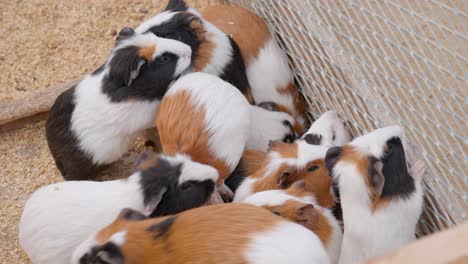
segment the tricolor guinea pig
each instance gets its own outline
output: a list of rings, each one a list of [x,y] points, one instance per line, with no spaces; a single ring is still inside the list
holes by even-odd
[[[350,141],[350,137],[349,133],[341,120],[335,111],[329,110],[321,115],[317,120],[315,120],[308,130],[302,135],[302,139],[306,141],[307,143],[315,145],[319,145],[328,147],[337,146],[342,146]]]
[[[244,62],[238,46],[231,38],[211,23],[203,19],[197,10],[188,7],[183,0],[169,0],[165,10],[144,22],[136,28],[136,32],[141,33],[152,33],[160,37],[177,40],[190,46],[192,50],[191,70],[197,72],[205,72],[217,76],[233,85],[243,93],[250,103],[254,103],[246,73]]]
[[[127,209],[122,211],[115,221],[83,242],[75,251],[71,260],[71,264],[154,264],[195,263],[214,264],[221,263],[228,264],[249,263],[247,264],[276,263],[306,264],[311,263],[330,263],[329,259],[323,245],[317,235],[302,226],[286,220],[262,208],[247,204],[223,204],[196,208],[173,216],[145,220],[145,216],[133,210]]]
[[[344,231],[340,263],[357,263],[399,247],[414,239],[416,226],[422,211],[423,201],[423,191],[421,185],[421,179],[424,172],[424,164],[421,160],[417,162],[408,170],[403,143],[403,130],[398,125],[379,129],[359,137],[343,147],[333,147],[329,149],[326,155],[325,163],[337,184],[340,192],[344,223]]]
[[[259,192],[252,195],[245,199],[243,203],[247,203],[262,207],[270,211],[291,221],[304,226],[313,232],[319,237],[326,249],[332,263],[337,263],[339,257],[342,238],[342,230],[337,220],[333,215],[330,209],[318,205],[313,194],[307,191],[305,185],[305,181],[298,181],[285,190],[271,190]]]
[[[122,208],[130,208],[140,211],[149,216],[172,214],[204,204],[213,193],[218,176],[217,171],[212,167],[191,161],[183,155],[177,155],[173,157],[144,155],[138,165],[139,170],[126,179],[102,182],[86,181],[70,181],[53,184],[41,188],[34,192],[26,204],[19,223],[19,243],[34,264],[58,264],[69,263],[72,252],[81,242],[97,231],[113,221]]]
[[[131,146],[139,132],[154,125],[154,119],[160,101],[172,80],[188,69],[191,61],[191,47],[175,40],[160,38],[150,33],[141,35],[130,28],[123,28],[119,34],[115,45],[105,63],[91,74],[86,76],[76,85],[58,96],[50,111],[46,124],[46,134],[48,145],[58,168],[65,180],[94,180],[97,175],[102,168],[120,158]]]
[[[276,42],[274,36],[264,21],[254,13],[241,7],[221,5],[215,5],[205,9],[202,15],[205,20],[210,22],[230,36],[238,45],[244,61],[253,97],[257,104],[269,103],[273,103],[275,110],[285,112],[291,115],[295,120],[293,125],[297,133],[302,134],[306,121],[306,106],[305,101],[295,85],[293,75],[288,64],[288,59],[285,53]]]
[[[293,143],[289,144],[277,141],[273,142],[260,168],[254,173],[250,175],[237,175],[235,177],[244,178],[236,191],[234,199],[235,202],[240,202],[254,193],[267,190],[278,189],[286,189],[293,183],[300,180],[305,180],[309,190],[315,194],[318,204],[328,208],[333,207],[335,199],[332,190],[332,181],[330,176],[324,163],[324,159],[327,149],[326,147],[311,145],[302,140],[298,140]]]
[[[213,75],[202,73],[190,73],[179,78],[171,87],[162,100],[156,122],[163,151],[166,155],[184,154],[194,161],[212,166],[219,172],[218,185],[222,186],[226,177],[234,170],[241,157],[249,137],[251,127],[250,110],[251,106],[240,92],[230,84]]]

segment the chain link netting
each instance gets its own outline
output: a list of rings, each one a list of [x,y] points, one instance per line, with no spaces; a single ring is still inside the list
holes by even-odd
[[[468,220],[468,197],[466,122],[467,67],[468,63],[466,55],[468,18],[465,1],[358,0],[231,0],[227,3],[243,6],[253,11],[265,19],[288,55],[298,83],[308,103],[312,117],[329,109],[335,109],[347,122],[352,134],[358,135],[382,126],[398,124],[405,128],[410,162],[423,158],[428,166],[425,182],[425,208],[418,230],[419,235],[431,233]]]

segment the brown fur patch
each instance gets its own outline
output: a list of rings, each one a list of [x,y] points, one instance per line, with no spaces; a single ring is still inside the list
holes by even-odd
[[[280,88],[277,90],[280,94],[285,95],[292,96],[294,104],[293,105],[294,109],[289,109],[285,106],[281,105],[278,105],[278,111],[285,112],[293,116],[296,120],[301,117],[303,120],[307,120],[306,111],[307,106],[304,97],[299,93],[298,89],[294,83],[295,82],[290,82],[286,87]],[[294,130],[301,135],[305,130],[304,125],[296,121],[293,125]]]
[[[100,244],[107,242],[111,235],[124,229],[128,230],[125,241],[120,248],[126,263],[133,264],[140,263],[144,264],[151,263],[215,263],[240,264],[245,263],[244,254],[252,234],[264,232],[269,230],[283,219],[263,209],[251,205],[238,203],[236,204],[225,204],[202,207],[180,213],[163,236],[154,240],[154,233],[148,230],[169,217],[130,222],[118,219],[105,228],[108,232],[106,239],[100,240]]]
[[[244,168],[246,175],[252,175],[261,168],[267,157],[266,153],[260,151],[252,150],[245,150],[243,153],[241,160],[242,160]]]
[[[361,152],[357,148],[348,145],[343,147],[338,162],[347,162],[356,165],[357,170],[363,178],[370,195],[370,199],[372,204],[370,208],[372,212],[386,207],[391,199],[387,198],[383,199],[378,195],[375,189],[371,184],[369,172],[369,167],[372,166],[371,162],[367,156]]]
[[[147,60],[151,60],[154,53],[156,49],[156,45],[152,45],[152,46],[143,47],[138,50],[138,56]]]
[[[213,56],[214,48],[215,50],[215,45],[211,39],[213,34],[207,33],[200,21],[201,20],[195,19],[190,22],[190,26],[196,33],[200,42],[200,45],[197,52],[197,56],[193,64],[193,71],[202,71],[211,61]]]
[[[267,42],[272,36],[265,22],[258,16],[254,13],[242,7],[219,5],[215,5],[205,9],[203,13],[203,17],[227,34],[236,42],[240,49],[246,65],[249,65],[258,55],[261,49],[265,46]]]
[[[282,158],[297,158],[298,154],[298,146],[296,142],[288,144],[279,140],[278,140],[271,142],[270,146],[269,151],[274,151],[279,153]]]
[[[193,104],[190,95],[187,91],[183,91],[176,94],[164,97],[161,103],[156,122],[160,136],[163,152],[169,155],[174,155],[178,153],[183,153],[189,155],[192,160],[200,163],[210,165],[217,169],[219,174],[218,184],[223,183],[224,179],[231,173],[231,169],[227,165],[225,161],[216,157],[209,149],[209,141],[211,134],[207,131],[205,123],[205,109],[197,107]]]
[[[315,208],[311,205],[290,199],[283,204],[276,206],[265,206],[263,207],[273,212],[278,213],[283,217],[291,221],[304,226],[316,234],[326,246],[330,240],[333,229],[331,225],[326,217],[320,210]]]
[[[306,190],[314,194],[319,205],[327,208],[331,208],[335,205],[335,201],[334,197],[331,192],[332,183],[332,179],[324,163],[324,159],[320,159],[309,162],[306,167],[304,173],[306,173],[305,182],[305,186]],[[318,166],[318,169],[311,172],[307,172],[307,169],[313,166]]]

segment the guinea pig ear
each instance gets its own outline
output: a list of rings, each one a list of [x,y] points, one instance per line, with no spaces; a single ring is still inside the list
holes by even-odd
[[[92,252],[87,258],[88,262],[82,262],[84,263],[95,264],[103,264],[101,263],[110,264],[123,264],[124,262],[124,258],[118,246],[112,242],[109,242],[103,245],[94,247],[91,251]],[[81,264],[81,259],[80,262]]]
[[[170,10],[173,11],[183,11],[187,10],[187,6],[185,2],[182,0],[169,0],[167,5],[164,11]]]
[[[133,36],[135,33],[134,29],[130,27],[126,27],[122,28],[118,35],[116,39],[116,44],[117,44],[123,40],[127,39]]]
[[[424,174],[426,169],[426,165],[424,161],[422,160],[418,160],[411,166],[409,170],[409,174],[415,179],[417,180],[421,180]]]
[[[119,217],[128,221],[140,221],[148,218],[142,213],[133,209],[127,208],[123,208],[125,209],[122,209],[119,215]]]
[[[383,164],[381,161],[378,161],[373,164],[374,168],[371,170],[370,177],[370,182],[372,186],[374,188],[375,196],[380,197],[382,193],[385,181],[385,178],[382,172]]]
[[[157,195],[154,196],[147,204],[143,213],[147,216],[150,216],[156,209],[159,204],[163,198],[164,194],[167,192],[168,188],[164,186],[162,186]]]
[[[258,104],[257,106],[266,110],[271,111],[277,111],[277,107],[278,108],[276,103],[270,101],[268,102],[263,102]]]
[[[278,181],[277,188],[280,189],[285,189],[291,186],[292,182],[291,178],[290,180],[291,174],[288,169],[285,169],[281,174],[279,178],[278,177]]]
[[[132,83],[138,76],[140,72],[141,68],[148,60],[144,57],[140,56],[140,54],[148,55],[151,48],[154,50],[155,47],[147,47],[143,48],[134,46],[119,47],[117,46],[111,59],[108,64],[110,68],[108,76],[110,80],[118,82],[119,85],[123,85],[129,87]]]
[[[322,136],[318,134],[308,134],[304,136],[304,138],[305,142],[311,145],[320,145],[322,141]]]
[[[159,156],[157,153],[150,151],[147,150],[142,153],[136,161],[134,165],[134,168],[138,171],[143,171],[147,169],[156,165],[158,160]]]
[[[339,158],[342,151],[342,147],[332,147],[328,149],[328,150],[325,157],[325,165],[330,175],[332,175],[332,172],[335,165]]]
[[[303,205],[303,203],[296,211],[296,219],[300,222],[316,222],[317,218],[319,217],[317,211],[314,206],[313,204],[307,204]]]

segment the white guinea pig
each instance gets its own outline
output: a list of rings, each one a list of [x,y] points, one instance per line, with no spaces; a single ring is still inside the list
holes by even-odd
[[[72,252],[80,243],[101,228],[112,222],[122,208],[131,208],[142,212],[149,216],[172,214],[204,204],[213,193],[218,176],[217,171],[212,167],[191,161],[188,157],[181,155],[170,157],[144,154],[138,166],[139,170],[127,179],[101,182],[87,181],[72,181],[57,183],[43,187],[34,192],[26,204],[19,225],[19,243],[34,264],[58,264],[69,263]]]
[[[301,225],[288,221],[262,208],[247,204],[222,204],[202,207],[183,212],[177,215],[161,218],[147,219],[137,212],[130,210],[123,210],[115,221],[82,243],[73,254],[71,264],[152,264],[156,263],[161,264],[192,263],[215,264],[221,263],[226,264],[281,264],[285,263],[298,264],[325,264],[330,262],[326,252],[318,236]]]
[[[65,180],[94,180],[98,173],[107,165],[117,160],[128,151],[140,131],[153,126],[155,116],[160,100],[173,80],[189,68],[191,60],[191,50],[189,46],[175,40],[160,38],[151,33],[145,34],[138,34],[130,28],[124,28],[119,34],[116,44],[105,63],[91,74],[86,76],[76,85],[58,96],[50,111],[46,124],[46,134],[48,145],[58,168]]]
[[[403,131],[398,125],[384,128],[378,129],[355,139],[350,143],[342,147],[332,147],[327,152],[325,160],[326,165],[339,189],[344,223],[344,231],[341,255],[339,263],[358,263],[400,247],[415,238],[416,225],[421,214],[423,203],[423,192],[421,184],[421,179],[424,172],[424,162],[417,162],[408,170],[403,144]]]

